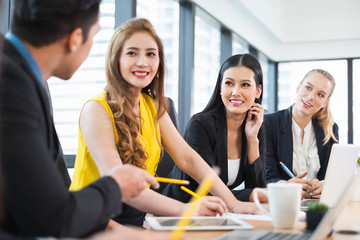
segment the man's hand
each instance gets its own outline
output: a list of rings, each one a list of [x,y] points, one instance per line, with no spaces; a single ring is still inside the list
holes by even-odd
[[[127,202],[137,196],[146,188],[148,183],[152,185],[152,187],[156,189],[159,188],[159,183],[151,175],[141,168],[127,164],[125,165],[120,165],[113,168],[109,171],[108,175],[115,179],[121,191],[122,199],[123,202]]]

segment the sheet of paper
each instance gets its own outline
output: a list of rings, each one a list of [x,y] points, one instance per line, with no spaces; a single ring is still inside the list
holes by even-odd
[[[226,213],[223,215],[228,216],[226,215],[233,217],[239,218],[243,220],[256,220],[267,221],[271,221],[271,217],[263,214],[261,215],[244,214],[232,213]]]
[[[267,221],[271,221],[271,217],[263,214],[261,215],[244,214],[230,213],[225,213],[224,217],[225,216],[230,216],[239,218],[243,220],[254,220]],[[298,221],[306,221],[306,213],[302,211],[299,211],[298,217]]]

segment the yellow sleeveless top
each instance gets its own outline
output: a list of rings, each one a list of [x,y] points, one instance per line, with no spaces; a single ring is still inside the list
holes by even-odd
[[[160,143],[161,145],[160,130],[159,125],[155,126],[156,116],[157,112],[152,99],[147,94],[141,93],[140,100],[140,109],[142,132],[138,137],[148,156],[146,163],[146,171],[152,175],[155,175],[157,165],[160,159],[161,151]],[[78,149],[74,167],[74,173],[72,182],[70,186],[70,191],[76,191],[88,185],[100,177],[99,171],[85,143],[80,127],[79,126],[78,137]],[[103,92],[87,101],[97,101],[104,107],[112,121],[115,137],[116,144],[119,142],[119,137],[115,125],[114,117],[109,105],[106,101],[106,92]]]

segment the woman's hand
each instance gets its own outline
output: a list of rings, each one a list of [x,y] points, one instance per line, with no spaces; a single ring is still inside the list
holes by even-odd
[[[198,199],[195,201],[201,201],[200,205],[195,214],[197,216],[215,216],[218,214],[223,215],[227,210],[226,205],[223,201],[223,200],[217,197],[213,196],[206,196]],[[184,205],[188,208],[190,203]]]
[[[309,181],[312,186],[313,190],[314,191],[310,194],[312,198],[320,199],[318,198],[320,198],[323,186],[323,182],[322,182],[317,179],[311,179],[313,180],[309,180]]]
[[[248,158],[249,164],[253,164],[260,156],[259,145],[258,134],[261,126],[263,122],[264,114],[264,109],[260,104],[256,103],[254,103],[252,107],[249,109],[248,114],[246,119],[245,132],[247,140],[248,148]]]
[[[254,103],[250,109],[249,109],[246,121],[245,132],[248,140],[250,140],[257,137],[259,130],[263,122],[264,116],[264,109],[260,104],[256,103]]]
[[[263,213],[256,207],[255,203],[251,202],[244,202],[238,201],[238,202],[234,207],[233,205],[232,211],[233,213],[250,214],[260,215]]]
[[[264,203],[268,202],[268,199],[266,195],[260,192],[257,193],[258,197],[260,203]],[[252,191],[250,195],[249,200],[250,202],[254,202],[253,193],[255,191]],[[268,188],[264,188],[262,189],[266,189]]]
[[[310,181],[311,180],[303,179],[307,174],[307,172],[305,172],[299,175],[294,178],[289,179],[287,182],[292,183],[298,183],[302,185],[302,199],[307,198],[311,198],[311,194],[312,194],[314,190],[312,185]]]

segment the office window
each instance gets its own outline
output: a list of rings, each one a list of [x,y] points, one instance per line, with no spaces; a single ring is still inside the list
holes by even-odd
[[[353,61],[353,120],[354,126],[353,124],[354,130],[354,136],[353,134],[354,140],[354,144],[360,145],[360,96],[359,92],[360,88],[360,59],[357,59]]]
[[[10,1],[0,1],[0,33],[5,34],[9,29],[11,15],[10,17]]]
[[[202,111],[210,99],[215,86],[218,74],[220,67],[220,33],[219,29],[208,23],[198,16],[195,16],[195,37],[194,70],[193,96],[192,100],[191,115]]]
[[[175,106],[178,106],[178,90],[179,46],[179,4],[173,0],[137,0],[137,17],[142,17],[148,19],[153,25],[157,33],[160,37],[164,46],[166,70],[165,83],[165,95],[174,101]]]
[[[237,35],[235,34],[233,34],[232,37],[233,41],[232,42],[232,53],[233,55],[238,54],[242,54],[249,53],[249,48],[247,43]]]
[[[335,121],[339,127],[339,137],[340,143],[347,143],[348,129],[348,114],[347,110],[348,106],[347,100],[348,94],[347,89],[348,85],[347,80],[347,62],[344,60],[333,60],[329,61],[317,61],[301,62],[279,63],[279,76],[278,83],[279,89],[278,94],[279,100],[278,109],[281,110],[289,107],[293,103],[296,96],[296,88],[307,72],[314,68],[318,68],[326,70],[332,74],[336,82],[336,86],[330,101],[330,108]]]
[[[268,109],[268,61],[267,57],[263,54],[260,53],[258,59],[261,65],[263,73],[263,95],[262,104],[265,109]],[[249,47],[246,41],[242,39],[237,35],[233,34],[232,53],[235,54],[244,54],[249,53]]]
[[[265,55],[260,53],[258,59],[260,63],[262,69],[263,75],[263,87],[262,92],[263,90],[262,106],[266,109],[268,109],[268,90],[269,88],[268,83],[269,85],[268,76],[268,59]]]
[[[104,70],[105,58],[108,42],[113,34],[114,26],[114,0],[103,0],[100,7],[101,14],[100,21],[100,30],[94,38],[93,46],[88,57],[70,80],[65,81],[54,78],[49,79],[48,81],[52,102],[55,126],[64,152],[64,154],[76,154],[78,141],[78,120],[81,109],[84,103],[90,98],[103,91],[106,84],[105,72]]]

